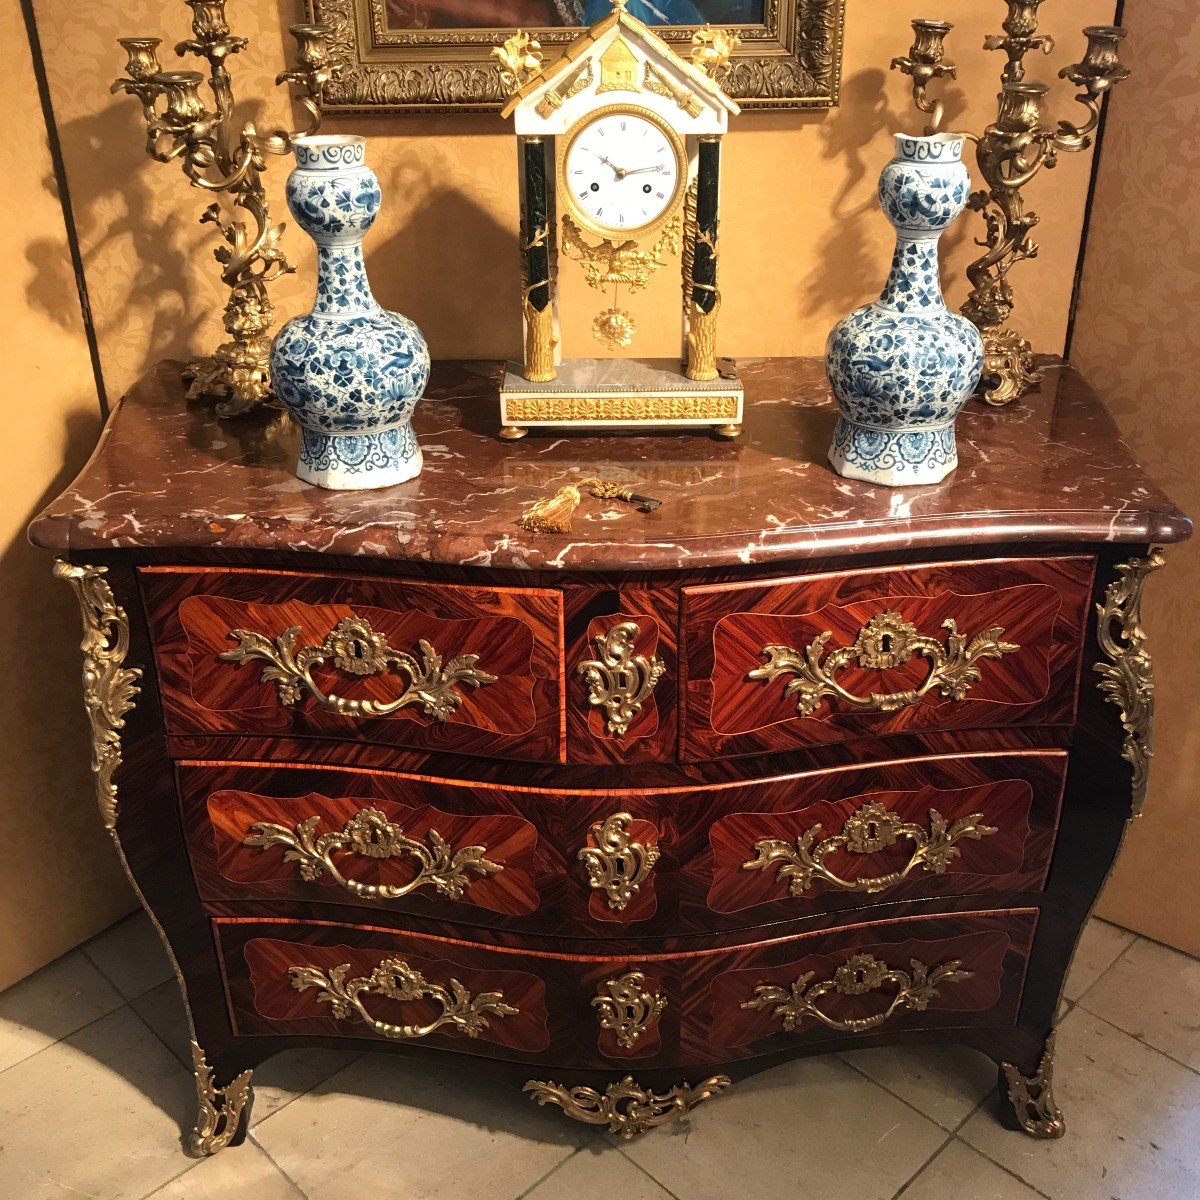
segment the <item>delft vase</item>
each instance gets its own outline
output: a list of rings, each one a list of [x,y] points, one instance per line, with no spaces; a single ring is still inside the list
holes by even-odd
[[[940,285],[938,247],[941,235],[967,205],[970,174],[961,159],[964,137],[952,133],[915,138],[900,134],[895,137],[896,153],[880,177],[879,196],[885,214],[898,233],[890,275],[879,300],[844,317],[831,333],[827,347],[827,372],[841,413],[828,457],[840,475],[891,486],[939,483],[957,466],[954,420],[978,383],[983,365],[982,338],[973,323],[946,308]]]
[[[367,279],[361,244],[380,209],[381,195],[377,176],[365,163],[365,138],[353,135],[301,136],[293,140],[296,165],[286,184],[287,205],[298,224],[317,244],[317,289],[312,312],[289,321],[278,333],[271,352],[271,372],[276,393],[301,426],[302,440],[297,475],[306,482],[333,489],[375,488],[396,484],[419,475],[423,458],[411,427],[412,414],[429,378],[430,360],[424,336],[410,319],[382,308],[373,295]]]

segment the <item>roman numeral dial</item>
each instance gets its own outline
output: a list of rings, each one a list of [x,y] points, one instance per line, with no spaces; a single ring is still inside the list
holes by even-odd
[[[680,140],[665,122],[645,109],[611,109],[586,119],[568,133],[560,165],[560,181],[566,206],[581,225],[602,236],[627,238],[657,224],[678,202],[686,176],[686,165]]]

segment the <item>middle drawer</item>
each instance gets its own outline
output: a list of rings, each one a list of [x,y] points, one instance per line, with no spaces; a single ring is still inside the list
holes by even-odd
[[[204,902],[287,901],[401,912],[472,925],[572,936],[654,935],[733,930],[888,901],[1040,891],[1048,869],[1059,817],[1066,765],[1065,752],[1040,751],[927,757],[777,776],[742,782],[642,790],[566,791],[313,766],[177,763],[184,828],[199,893]]]

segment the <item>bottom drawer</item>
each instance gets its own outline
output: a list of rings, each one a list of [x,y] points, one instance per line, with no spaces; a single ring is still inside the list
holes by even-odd
[[[604,1069],[635,1061],[654,1067],[710,1065],[776,1052],[798,1042],[846,1041],[864,1033],[1013,1025],[1016,1019],[1038,911],[1020,909],[876,921],[741,946],[622,956],[551,953],[336,923],[215,918],[234,1031],[240,1035],[284,1035],[426,1042],[449,1050],[562,1067]]]

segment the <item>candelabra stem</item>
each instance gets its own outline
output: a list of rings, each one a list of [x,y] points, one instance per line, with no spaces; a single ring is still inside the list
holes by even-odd
[[[205,78],[195,71],[161,72],[157,57],[158,38],[121,38],[128,57],[125,74],[111,89],[135,95],[141,102],[147,126],[147,154],[159,161],[179,161],[190,183],[201,190],[231,196],[234,209],[250,218],[249,225],[238,216],[225,217],[218,201],[210,204],[199,219],[216,227],[223,240],[214,252],[229,292],[222,319],[227,338],[212,354],[192,360],[185,369],[189,400],[202,396],[216,398],[218,414],[229,417],[251,410],[270,396],[269,355],[274,312],[267,285],[294,269],[278,246],[283,226],[272,222],[263,184],[267,156],[289,153],[294,132],[280,130],[260,134],[252,123],[237,127],[232,80],[225,61],[248,44],[230,33],[224,11],[226,0],[185,0],[192,12],[192,37],[175,46],[177,55],[192,54],[207,61],[213,111],[207,111],[198,91]],[[305,133],[313,133],[320,125],[320,104],[325,86],[338,75],[341,66],[331,58],[329,28],[319,25],[296,25],[291,30],[297,44],[297,64],[280,74],[276,82],[296,86],[309,119]]]
[[[1010,403],[1042,378],[1030,342],[1008,325],[1015,301],[1008,274],[1014,265],[1037,256],[1040,247],[1031,237],[1040,217],[1026,208],[1022,191],[1043,169],[1056,167],[1059,153],[1086,151],[1100,119],[1104,95],[1130,74],[1118,61],[1117,49],[1126,32],[1115,26],[1094,26],[1083,30],[1089,42],[1083,60],[1059,72],[1082,89],[1076,98],[1089,114],[1081,126],[1064,120],[1052,127],[1042,120],[1042,104],[1048,91],[1046,85],[1026,81],[1025,57],[1032,52],[1050,53],[1054,39],[1038,32],[1038,9],[1043,0],[1007,0],[1008,14],[1003,23],[1004,34],[986,37],[984,49],[1005,53],[996,119],[980,136],[964,135],[976,144],[976,163],[986,186],[971,196],[970,207],[982,215],[986,231],[978,243],[986,251],[966,269],[972,289],[961,311],[979,328],[984,342],[985,362],[981,383],[982,399],[995,406]],[[944,40],[951,27],[946,22],[914,21],[915,41],[908,56],[893,60],[892,66],[911,76],[914,103],[920,111],[934,114],[934,129],[941,121],[941,102],[930,97],[927,88],[934,78],[954,75],[954,66],[944,62]]]

